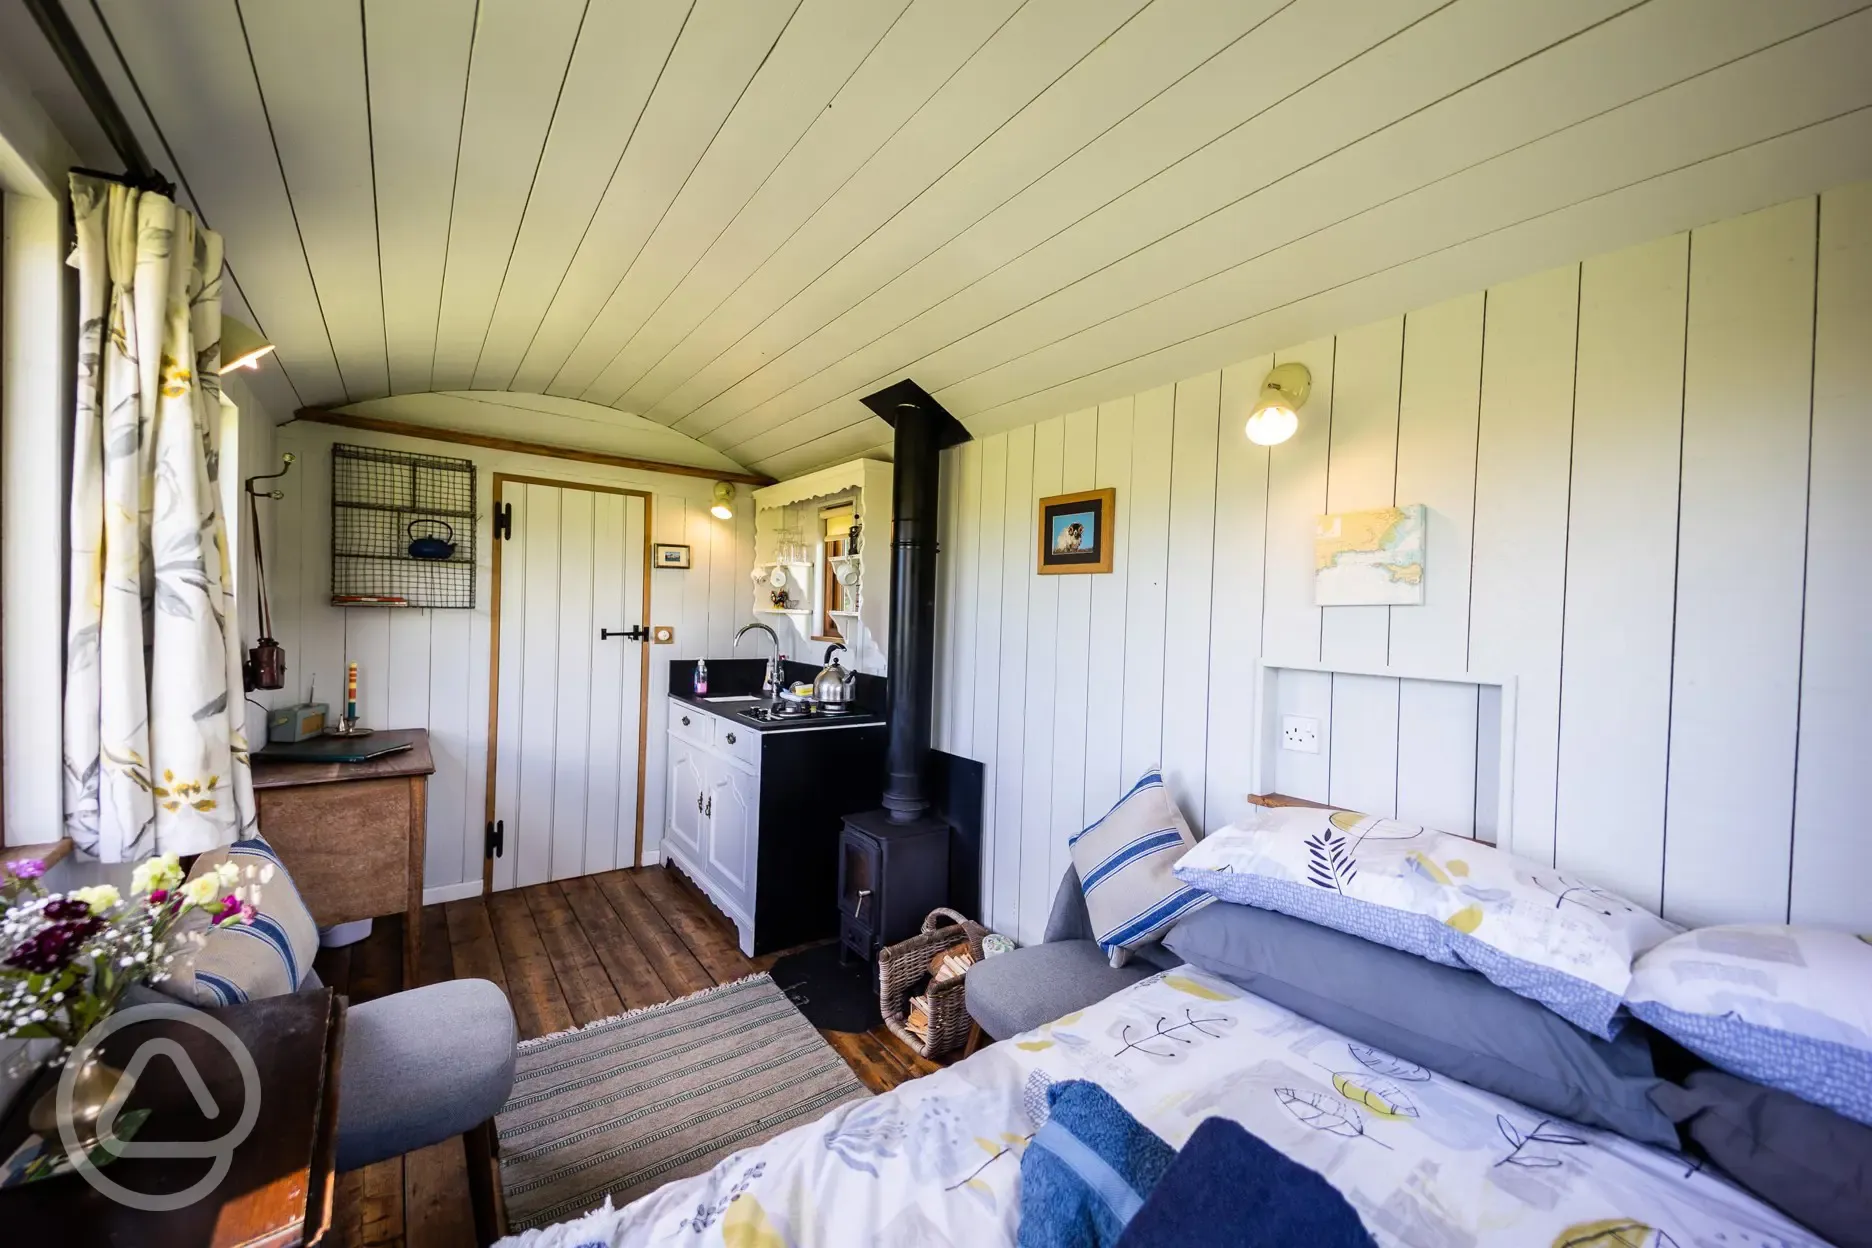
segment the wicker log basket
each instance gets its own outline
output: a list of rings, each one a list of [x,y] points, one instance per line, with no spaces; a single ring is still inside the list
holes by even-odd
[[[919,1040],[906,1026],[909,999],[929,975],[931,958],[966,939],[971,956],[978,963],[983,957],[982,941],[987,929],[953,910],[939,907],[924,920],[921,934],[881,950],[879,957],[880,1010],[889,1029],[918,1055],[932,1059],[963,1047],[970,1037],[972,1022],[966,1007],[966,973],[944,981],[931,983],[927,990],[929,1010],[928,1044]]]

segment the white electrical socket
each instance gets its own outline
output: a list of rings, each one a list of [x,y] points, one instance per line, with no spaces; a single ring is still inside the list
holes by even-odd
[[[1319,732],[1320,724],[1318,719],[1304,716],[1287,715],[1282,717],[1281,734],[1281,748],[1288,751],[1313,754],[1320,753]]]

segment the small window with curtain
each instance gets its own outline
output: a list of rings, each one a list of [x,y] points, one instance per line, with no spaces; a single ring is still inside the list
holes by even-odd
[[[834,613],[849,611],[848,601],[849,591],[839,575],[839,560],[847,553],[850,532],[854,519],[854,508],[849,504],[824,510],[821,515],[823,537],[819,574],[821,588],[820,633],[814,639],[820,641],[842,641],[844,636]]]

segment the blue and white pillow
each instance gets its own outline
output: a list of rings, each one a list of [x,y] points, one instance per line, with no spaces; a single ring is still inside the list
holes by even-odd
[[[1637,961],[1627,1000],[1632,1013],[1718,1067],[1756,1083],[1782,1090],[1872,1126],[1872,942],[1872,937],[1808,927],[1772,925],[1733,925],[1694,929],[1657,946]]]
[[[1177,878],[1224,900],[1285,913],[1447,965],[1474,969],[1501,987],[1541,1003],[1584,1030],[1610,1040],[1618,1027],[1618,1014],[1636,957],[1682,930],[1629,901],[1577,877],[1518,858],[1481,842],[1390,819],[1337,810],[1292,807],[1263,810],[1246,826],[1226,829],[1207,838],[1176,866]]]
[[[1211,897],[1178,881],[1171,868],[1196,840],[1155,768],[1145,774],[1105,816],[1071,838],[1068,847],[1084,893],[1093,931],[1114,966],[1124,966],[1132,949],[1156,939],[1178,919],[1209,903]]]
[[[254,905],[258,913],[252,922],[211,926],[199,911],[190,916],[187,937],[191,947],[172,963],[169,977],[155,985],[170,995],[199,1006],[214,1007],[294,993],[306,980],[318,947],[317,927],[271,845],[258,836],[201,855],[190,869],[190,880],[217,872],[223,862],[234,865],[239,879],[227,891]]]

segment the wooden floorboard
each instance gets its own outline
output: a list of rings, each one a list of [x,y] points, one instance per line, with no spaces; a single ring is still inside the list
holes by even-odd
[[[612,872],[594,879],[594,887],[598,888],[660,980],[674,996],[684,996],[710,986],[717,982],[697,959],[663,916],[645,896],[636,880],[628,872]]]
[[[648,868],[634,874],[634,881],[696,959],[718,983],[731,982],[756,972],[753,964],[738,948],[725,923],[711,920],[703,908],[707,905],[672,868]]]
[[[622,1013],[625,1005],[558,883],[546,883],[521,890],[575,1025],[581,1026]]]
[[[765,971],[789,949],[750,959],[739,952],[734,926],[674,869],[652,867],[620,870],[427,907],[423,915],[423,955],[418,974],[423,985],[460,977],[489,979],[507,991],[522,1038],[544,1035]],[[333,1232],[326,1242],[340,1248],[445,1248],[473,1243],[465,1153],[459,1138],[339,1176],[335,1194]],[[402,987],[400,918],[378,919],[369,938],[345,949],[321,950],[314,963],[323,981],[357,1004]],[[866,1034],[820,1033],[868,1088],[879,1093],[942,1067],[912,1053],[882,1026]]]
[[[486,978],[505,989],[507,985],[499,947],[494,935],[485,901],[481,897],[446,903],[445,910],[455,978]]]
[[[575,1024],[549,957],[540,938],[525,897],[515,891],[494,894],[486,903],[506,977],[508,994],[522,1039],[530,1039],[570,1029]]]
[[[569,904],[626,1008],[635,1009],[669,1000],[687,990],[672,990],[659,973],[594,877],[583,877],[563,881],[562,888]]]

